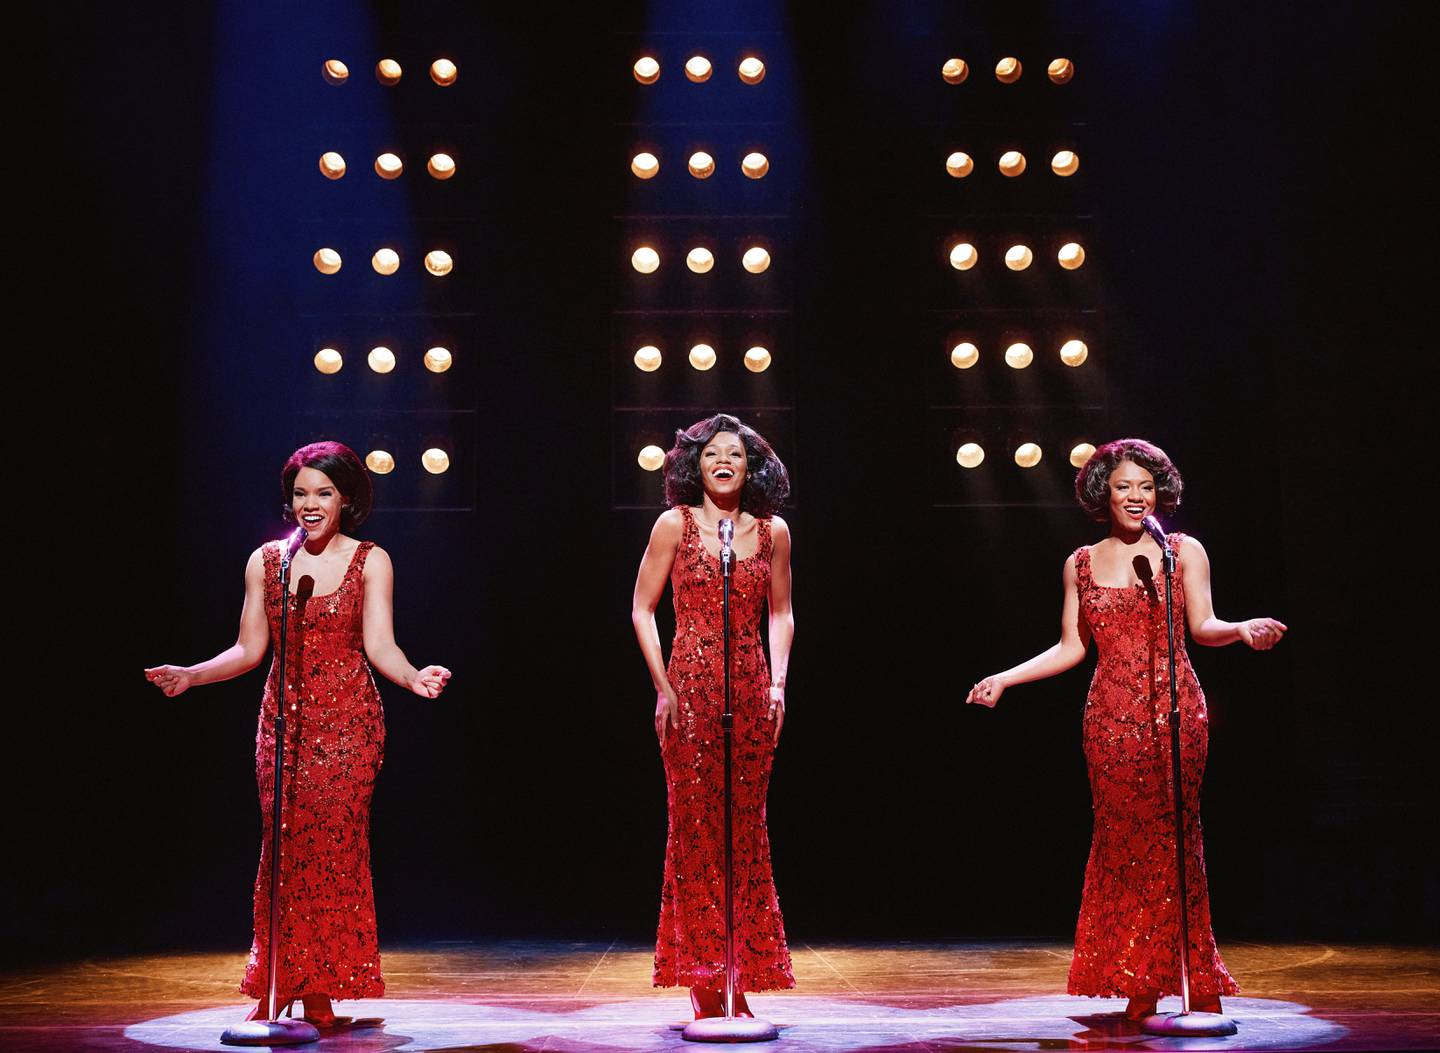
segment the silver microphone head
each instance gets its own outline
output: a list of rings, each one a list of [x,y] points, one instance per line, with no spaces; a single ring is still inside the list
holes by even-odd
[[[733,520],[727,518],[719,520],[718,527],[718,533],[722,546],[729,547],[733,544],[734,530],[734,525]]]
[[[1155,515],[1147,515],[1142,521],[1142,526],[1163,549],[1167,546],[1167,538],[1163,527]]]
[[[307,530],[302,526],[296,528],[288,540],[285,552],[285,560],[291,559],[306,540],[308,536]]]

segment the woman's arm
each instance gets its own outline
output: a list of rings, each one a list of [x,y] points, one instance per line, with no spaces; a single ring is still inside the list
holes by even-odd
[[[768,634],[771,672],[770,701],[767,717],[775,722],[774,741],[777,745],[785,718],[785,688],[794,633],[790,560],[791,548],[791,537],[788,526],[779,516],[773,516],[771,525],[772,541],[772,559],[770,576]]]
[[[157,685],[167,697],[175,697],[192,687],[227,680],[246,673],[258,666],[263,659],[269,644],[269,632],[264,605],[264,564],[262,547],[255,550],[248,560],[245,572],[245,593],[237,639],[234,645],[207,661],[191,666],[164,665],[145,669],[144,674],[149,681]]]
[[[363,640],[365,652],[372,666],[388,679],[420,696],[433,699],[441,693],[452,673],[444,667],[433,665],[417,670],[395,642],[393,626],[393,565],[387,553],[378,546],[372,548],[366,560],[363,573]]]
[[[638,571],[632,602],[632,624],[656,691],[655,731],[663,749],[667,727],[678,729],[678,698],[668,679],[655,614],[673,567],[683,530],[683,512],[671,508],[659,517],[654,526]]]
[[[1054,676],[1073,668],[1084,658],[1090,638],[1089,628],[1080,617],[1075,559],[1073,555],[1064,564],[1063,574],[1064,596],[1062,607],[1061,635],[1059,641],[1045,651],[1006,671],[985,678],[975,685],[966,697],[966,701],[993,707],[1007,687]]]
[[[1208,646],[1224,646],[1239,639],[1255,650],[1268,650],[1280,641],[1287,629],[1283,623],[1271,618],[1263,617],[1237,622],[1224,621],[1215,615],[1212,602],[1210,566],[1207,553],[1198,540],[1187,535],[1182,540],[1180,547],[1182,580],[1186,599],[1186,617],[1191,636],[1197,643]]]

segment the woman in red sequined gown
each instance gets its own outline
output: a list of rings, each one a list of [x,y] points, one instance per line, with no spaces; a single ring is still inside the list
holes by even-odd
[[[441,666],[413,667],[394,641],[392,615],[393,566],[384,550],[343,534],[362,523],[371,507],[371,486],[364,467],[352,450],[338,443],[321,442],[296,450],[281,473],[290,514],[309,534],[292,562],[287,655],[287,723],[282,812],[280,959],[277,1012],[295,998],[303,998],[306,1019],[323,1027],[336,1022],[329,1000],[383,995],[369,860],[370,798],[383,756],[384,715],[369,665],[422,697],[437,698],[450,676]],[[194,686],[229,679],[255,668],[279,633],[280,602],[279,567],[283,542],[270,542],[252,553],[245,572],[246,592],[237,644],[197,666],[157,666],[144,672],[170,698]],[[260,865],[254,890],[254,941],[240,991],[260,1001],[251,1018],[264,1016],[267,996],[275,713],[278,669],[273,661],[262,700],[256,746],[256,764],[263,833]]]
[[[1143,529],[1142,520],[1158,510],[1167,515],[1179,505],[1182,478],[1162,450],[1143,440],[1127,439],[1102,446],[1078,473],[1076,497],[1093,518],[1110,523],[1109,537],[1073,553],[1064,565],[1064,598],[1060,641],[1042,654],[974,685],[966,701],[993,706],[1007,687],[1055,675],[1080,663],[1093,637],[1100,653],[1083,715],[1083,740],[1093,799],[1094,827],[1068,984],[1069,994],[1130,998],[1126,1013],[1134,1019],[1154,1013],[1158,997],[1179,992],[1177,899],[1164,580],[1160,547]],[[1187,870],[1190,987],[1194,1008],[1219,1012],[1220,995],[1239,992],[1220,956],[1212,932],[1199,812],[1199,794],[1208,747],[1208,720],[1204,696],[1184,650],[1185,626],[1196,643],[1218,647],[1238,640],[1259,651],[1275,646],[1287,627],[1271,618],[1224,622],[1213,614],[1208,557],[1198,541],[1177,532],[1168,539],[1177,556],[1174,607]]]
[[[731,598],[735,965],[736,1015],[750,1015],[743,993],[795,986],[771,866],[766,820],[766,798],[773,754],[785,717],[785,683],[793,634],[788,527],[775,512],[789,492],[786,469],[763,438],[735,418],[722,413],[678,433],[665,464],[666,501],[672,507],[658,518],[638,573],[631,618],[656,690],[654,722],[666,774],[669,823],[653,981],[656,986],[689,986],[696,1018],[723,1015],[725,952],[723,750],[722,580],[718,523],[726,517],[734,522]],[[668,580],[673,591],[676,625],[670,660],[665,664],[654,615]],[[769,664],[761,640],[762,611],[768,606]]]

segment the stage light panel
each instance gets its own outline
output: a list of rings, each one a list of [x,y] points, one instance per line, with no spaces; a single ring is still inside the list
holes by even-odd
[[[431,79],[439,86],[446,87],[453,85],[456,81],[458,76],[458,68],[454,62],[446,58],[438,58],[431,63],[430,70]]]
[[[760,83],[765,78],[766,68],[764,62],[757,57],[749,56],[741,61],[738,68],[738,74],[743,83],[753,85]]]
[[[1002,84],[1012,84],[1019,80],[1023,71],[1023,66],[1019,59],[1013,56],[1006,56],[998,61],[995,68],[995,76]]]
[[[384,346],[377,346],[372,348],[367,357],[367,363],[372,370],[379,374],[389,374],[396,366],[396,357],[392,350]]]
[[[977,468],[984,460],[985,456],[984,448],[979,444],[974,442],[966,442],[959,446],[956,453],[957,463],[962,467],[969,469]]]
[[[1038,465],[1042,458],[1042,451],[1038,444],[1031,442],[1026,442],[1019,445],[1016,450],[1014,456],[1015,463],[1022,468],[1032,468]]]
[[[371,259],[372,267],[378,274],[385,276],[393,275],[398,270],[400,259],[396,251],[387,247],[379,249],[373,254]]]
[[[662,363],[662,354],[658,347],[651,345],[646,345],[637,349],[633,357],[634,364],[639,369],[645,372],[653,372],[659,369]]]
[[[382,475],[390,474],[395,469],[395,459],[390,452],[380,449],[370,451],[366,456],[365,462],[368,469],[375,474]]]
[[[632,68],[633,75],[638,82],[645,85],[653,84],[658,80],[661,70],[659,62],[651,56],[643,56],[635,62]]]
[[[1059,354],[1062,361],[1066,366],[1077,367],[1084,363],[1088,356],[1088,346],[1084,341],[1077,338],[1065,341],[1060,348]]]
[[[1051,61],[1047,68],[1047,75],[1052,82],[1058,85],[1063,85],[1072,80],[1075,72],[1074,63],[1069,59],[1062,56]]]
[[[972,244],[961,242],[952,247],[949,256],[950,265],[957,270],[966,271],[974,267],[978,260],[978,252]]]
[[[322,374],[331,375],[338,373],[343,368],[343,356],[337,349],[326,347],[318,350],[313,359],[315,368]]]
[[[436,277],[449,275],[453,269],[453,259],[448,252],[436,249],[427,253],[424,260],[426,270]]]
[[[427,170],[432,177],[441,181],[450,179],[455,173],[456,169],[456,163],[449,154],[442,152],[437,152],[430,157],[427,163]]]
[[[1077,243],[1072,242],[1064,244],[1057,254],[1057,259],[1062,268],[1069,270],[1074,270],[1082,266],[1085,260],[1085,250]]]
[[[767,250],[760,246],[752,246],[745,251],[742,258],[742,266],[748,273],[759,274],[767,270],[771,263],[771,257]]]
[[[386,58],[377,63],[375,70],[377,79],[382,85],[391,86],[398,84],[402,76],[402,69],[399,63],[392,59]]]
[[[1033,252],[1028,246],[1017,244],[1007,249],[1005,256],[1005,263],[1008,269],[1015,271],[1022,271],[1028,268],[1033,262]]]
[[[757,152],[749,152],[742,160],[741,165],[743,173],[750,179],[759,179],[765,176],[769,169],[769,161],[763,153]]]
[[[712,346],[704,343],[698,343],[691,348],[688,355],[688,359],[693,368],[702,372],[710,369],[715,365],[717,358],[716,353]]]
[[[956,151],[948,155],[945,162],[945,167],[948,174],[955,178],[965,178],[973,172],[974,162],[970,155],[961,151]]]
[[[665,457],[665,451],[653,444],[642,447],[637,456],[637,462],[643,470],[651,472],[659,470],[663,465]]]
[[[327,151],[321,155],[319,162],[320,171],[327,179],[338,180],[346,174],[346,162],[340,153],[333,151]]]
[[[748,349],[744,356],[744,365],[750,372],[761,373],[768,369],[772,362],[772,357],[768,349],[762,346],[755,346]]]
[[[342,266],[342,258],[336,250],[328,247],[323,247],[314,253],[312,260],[316,270],[325,275],[332,275],[338,272]]]
[[[979,348],[972,342],[965,341],[956,344],[952,349],[950,356],[950,360],[953,366],[958,369],[969,369],[979,362]]]
[[[322,76],[327,83],[337,86],[344,84],[348,80],[349,74],[348,66],[342,61],[338,59],[327,59],[322,66]]]
[[[695,83],[703,83],[709,79],[713,71],[713,66],[709,59],[701,55],[694,55],[685,64],[686,78]]]
[[[392,180],[398,178],[403,172],[403,163],[399,156],[391,152],[384,152],[377,156],[374,166],[377,175],[386,180]]]
[[[1033,362],[1033,351],[1029,345],[1023,342],[1016,342],[1009,345],[1005,352],[1005,361],[1010,367],[1018,370],[1026,368]]]
[[[709,249],[699,245],[687,253],[686,262],[687,268],[694,273],[701,274],[708,273],[714,266],[714,255]]]
[[[1082,442],[1071,448],[1069,459],[1072,466],[1079,469],[1096,453],[1096,447],[1088,442]]]
[[[713,157],[705,151],[697,151],[688,158],[687,166],[691,175],[698,179],[708,179],[714,172],[716,167]]]
[[[1062,150],[1055,153],[1051,162],[1052,171],[1057,175],[1063,177],[1068,177],[1078,172],[1079,162],[1078,156],[1073,150]]]
[[[453,363],[452,353],[445,347],[437,346],[428,349],[423,358],[425,368],[433,373],[443,373],[450,369]]]
[[[655,272],[660,264],[660,258],[658,252],[649,246],[642,246],[633,251],[631,259],[632,266],[638,273],[647,274]]]
[[[947,84],[958,85],[967,79],[969,72],[968,63],[962,58],[950,58],[943,63],[941,73],[942,77]]]
[[[1022,152],[1014,149],[1003,153],[998,162],[999,171],[1005,176],[1013,178],[1023,173],[1028,163]]]
[[[634,175],[643,180],[648,180],[657,175],[660,167],[658,158],[654,154],[647,152],[640,152],[633,157],[631,163],[631,170]]]
[[[450,467],[450,456],[441,448],[430,448],[423,453],[421,458],[424,469],[431,474],[442,474]]]

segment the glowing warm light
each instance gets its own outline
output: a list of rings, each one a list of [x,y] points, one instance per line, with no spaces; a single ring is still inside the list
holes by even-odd
[[[319,166],[321,173],[328,179],[337,180],[343,177],[346,171],[346,163],[342,155],[334,151],[327,151],[320,156]]]
[[[1014,245],[1007,250],[1005,256],[1005,265],[1013,271],[1023,271],[1029,267],[1033,261],[1033,251],[1025,245]]]
[[[1026,369],[1032,362],[1034,357],[1033,352],[1028,344],[1021,342],[1016,342],[1008,346],[1005,352],[1005,361],[1012,369]]]
[[[697,274],[707,273],[713,268],[715,260],[711,251],[704,247],[696,247],[689,251],[686,258],[686,262],[688,269]]]
[[[707,371],[715,365],[717,357],[713,347],[707,344],[701,343],[691,347],[688,357],[690,363],[696,370]]]
[[[442,373],[450,369],[453,363],[452,353],[446,348],[438,346],[429,349],[425,354],[423,360],[426,369],[434,373]]]
[[[340,352],[333,348],[322,348],[316,354],[313,361],[316,369],[323,374],[332,375],[339,372],[343,366],[343,358]]]
[[[958,464],[964,468],[971,469],[978,467],[983,461],[985,456],[984,450],[979,444],[972,442],[965,442],[957,449],[956,458]]]
[[[764,78],[766,71],[765,63],[757,57],[749,56],[742,60],[738,68],[738,73],[741,80],[748,85],[754,85],[760,83]]]
[[[655,445],[646,445],[639,452],[637,459],[638,464],[643,470],[652,472],[660,469],[663,465],[666,453],[659,447]]]
[[[441,152],[432,155],[427,163],[427,170],[431,176],[438,180],[448,180],[455,174],[456,164],[452,157],[446,153]]]
[[[711,155],[703,151],[696,151],[688,160],[688,169],[691,175],[699,179],[709,178],[715,171],[715,162]]]
[[[341,269],[342,261],[340,254],[334,249],[326,247],[316,251],[312,259],[315,267],[320,273],[327,275],[333,275]]]
[[[1085,342],[1079,339],[1072,339],[1067,341],[1061,346],[1059,354],[1062,361],[1067,366],[1076,367],[1085,362],[1088,356],[1088,348]]]
[[[403,171],[403,162],[395,153],[386,152],[377,156],[374,165],[375,171],[382,179],[391,180],[399,177]]]
[[[633,251],[631,259],[632,266],[638,273],[649,274],[657,270],[660,264],[659,254],[652,248],[645,245]]]
[[[1066,84],[1073,78],[1075,71],[1074,63],[1068,58],[1060,57],[1051,61],[1047,68],[1047,75],[1054,84]]]
[[[1077,269],[1084,263],[1085,255],[1084,248],[1077,243],[1071,242],[1062,246],[1057,255],[1058,261],[1063,268],[1069,270]]]
[[[431,63],[430,70],[431,79],[439,86],[446,87],[453,85],[458,77],[458,68],[454,62],[445,58],[438,58]]]
[[[450,274],[453,269],[453,260],[449,253],[438,249],[427,252],[424,262],[428,272],[436,276],[444,276]]]
[[[1004,153],[999,160],[998,165],[1000,172],[1007,177],[1017,177],[1025,171],[1027,162],[1022,152],[1012,150]]]
[[[445,472],[450,465],[450,458],[444,450],[437,448],[430,448],[423,453],[421,458],[423,467],[432,474],[440,474]]]
[[[1014,83],[1020,79],[1023,67],[1019,59],[1012,56],[1003,57],[996,65],[995,70],[996,78],[1002,83],[1009,84]]]
[[[953,366],[958,369],[968,369],[974,366],[979,360],[979,351],[977,346],[973,343],[966,341],[957,344],[951,351],[950,360]]]
[[[954,246],[950,251],[949,258],[951,266],[958,270],[965,271],[971,269],[978,261],[978,252],[972,244],[962,242]]]
[[[648,152],[640,152],[633,157],[630,165],[632,173],[641,179],[651,179],[659,172],[659,162],[656,156]]]
[[[958,58],[950,58],[943,64],[941,74],[946,83],[953,84],[959,84],[965,81],[969,73],[969,67],[965,60]]]
[[[1079,162],[1078,156],[1074,151],[1066,150],[1061,150],[1054,155],[1051,162],[1052,171],[1057,175],[1067,177],[1072,175],[1078,170]]]
[[[771,353],[764,346],[756,346],[748,349],[744,357],[744,364],[747,369],[756,373],[764,372],[772,363]]]
[[[1092,444],[1085,441],[1074,446],[1070,452],[1069,459],[1072,466],[1078,469],[1084,465],[1096,452],[1096,447]]]
[[[707,81],[711,76],[713,69],[711,62],[706,57],[699,55],[694,55],[685,63],[685,72],[688,79],[693,82],[700,83]]]
[[[349,74],[348,66],[342,61],[337,59],[329,59],[324,62],[322,69],[322,76],[327,83],[337,86],[343,84],[348,80]]]
[[[375,69],[376,76],[380,83],[387,86],[393,86],[400,81],[402,74],[402,68],[397,61],[388,58],[380,60]]]
[[[973,159],[965,152],[957,151],[952,153],[946,158],[945,165],[947,173],[954,178],[964,178],[971,174],[974,168]]]
[[[747,177],[753,179],[760,179],[769,171],[769,162],[764,154],[757,152],[750,152],[743,158],[741,164],[742,170]]]
[[[366,455],[365,462],[368,469],[375,474],[384,475],[389,474],[395,469],[395,459],[388,451],[376,449],[371,451]]]
[[[392,275],[398,270],[400,260],[397,252],[389,248],[381,248],[372,255],[371,263],[374,270],[379,274],[387,276]]]
[[[375,372],[381,374],[387,374],[395,369],[396,357],[388,347],[378,346],[371,349],[367,357],[368,366]]]
[[[1039,464],[1042,457],[1041,447],[1032,442],[1026,442],[1017,447],[1014,456],[1015,463],[1022,468],[1032,468]]]
[[[653,372],[659,368],[662,362],[662,355],[658,347],[651,345],[641,346],[635,353],[633,360],[636,367],[645,372]]]
[[[635,79],[642,84],[649,85],[657,81],[660,75],[660,63],[651,56],[644,56],[635,62],[632,69]]]
[[[754,274],[762,273],[768,269],[771,263],[771,257],[767,250],[760,246],[752,246],[745,251],[742,258],[742,265],[747,272]]]

